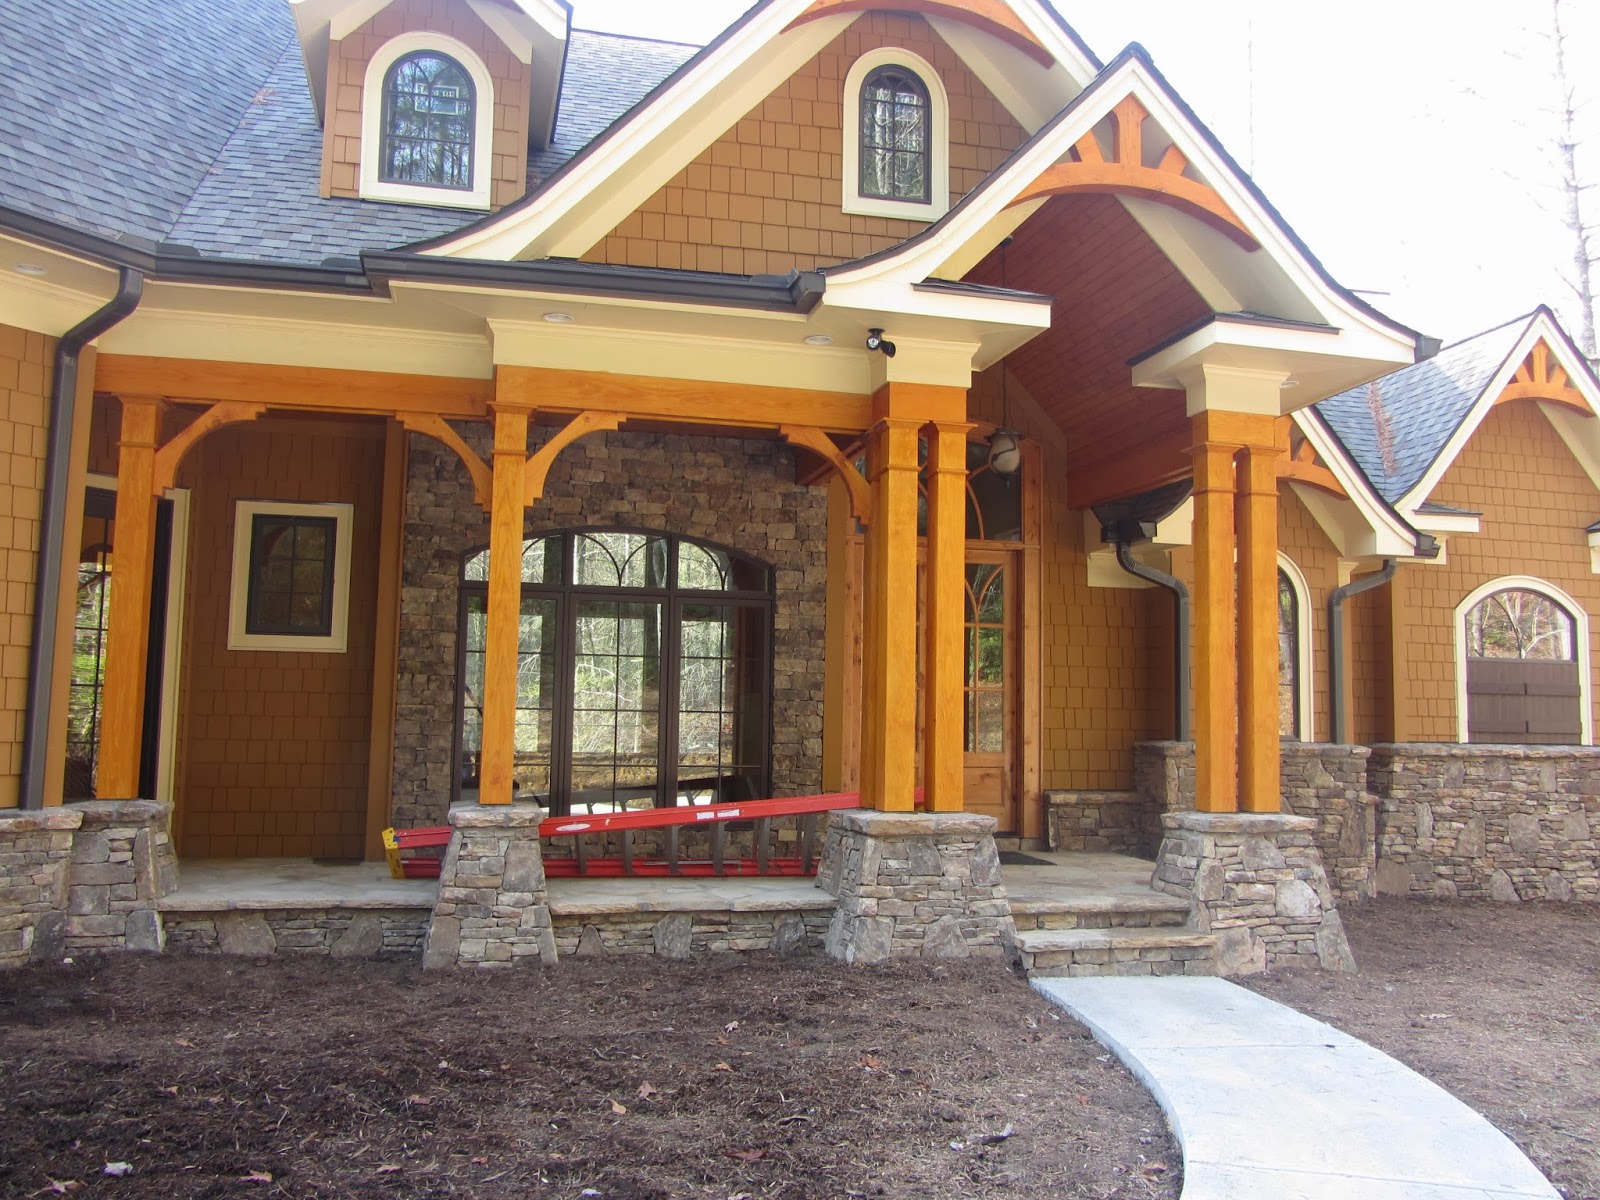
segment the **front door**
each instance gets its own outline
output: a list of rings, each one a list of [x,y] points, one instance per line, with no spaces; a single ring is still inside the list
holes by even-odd
[[[965,578],[964,761],[966,811],[996,817],[1001,832],[1014,832],[1018,828],[1015,779],[1016,721],[1016,633],[1013,556],[1011,552],[968,550]]]

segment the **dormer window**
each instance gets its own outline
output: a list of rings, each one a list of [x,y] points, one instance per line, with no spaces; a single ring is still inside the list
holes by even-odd
[[[930,204],[931,107],[926,86],[914,74],[897,65],[875,68],[863,84],[860,99],[860,170],[859,189],[861,196]]]
[[[470,77],[457,61],[435,51],[418,51],[401,58],[390,68],[383,87],[383,131],[379,179],[386,182],[471,190],[473,183],[475,93]]]
[[[491,201],[494,85],[485,63],[470,47],[447,35],[420,31],[397,36],[378,48],[367,65],[362,100],[360,194],[363,199],[411,202],[424,205],[488,209]]]
[[[845,113],[843,209],[846,213],[930,222],[942,216],[949,208],[949,111],[944,87],[933,67],[919,56],[898,47],[883,47],[860,56],[847,74],[843,99]]]

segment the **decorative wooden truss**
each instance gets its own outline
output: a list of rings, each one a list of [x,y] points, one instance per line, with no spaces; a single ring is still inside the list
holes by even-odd
[[[1542,338],[1534,346],[1515,374],[1512,380],[1495,400],[1495,406],[1523,399],[1531,399],[1562,406],[1573,410],[1584,416],[1595,416],[1593,410],[1585,398],[1573,385],[1566,371],[1555,361],[1550,346]]]
[[[1007,5],[998,0],[896,0],[890,3],[885,0],[816,0],[791,24],[790,28],[824,17],[840,13],[860,13],[872,10],[890,10],[942,17],[968,25],[990,34],[1027,54],[1042,65],[1051,66],[1053,56]]]
[[[1155,167],[1144,164],[1144,125],[1150,114],[1136,97],[1129,95],[1109,113],[1112,150],[1108,158],[1093,129],[1073,146],[1071,160],[1049,167],[1011,202],[1013,206],[1046,197],[1071,194],[1114,194],[1138,196],[1184,211],[1215,227],[1247,250],[1259,250],[1259,243],[1212,186],[1186,174],[1190,162],[1176,145],[1169,145]]]
[[[1316,488],[1342,499],[1348,499],[1348,494],[1344,486],[1333,473],[1322,461],[1315,447],[1298,428],[1291,427],[1289,450],[1288,456],[1279,459],[1277,465],[1278,477],[1282,480],[1301,483]]]

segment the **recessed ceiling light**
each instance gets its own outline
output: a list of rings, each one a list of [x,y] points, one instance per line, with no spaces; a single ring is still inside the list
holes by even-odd
[[[1297,387],[1299,386],[1299,380],[1287,379],[1280,384],[1280,389],[1287,389]]]
[[[814,334],[808,336],[804,339],[805,343],[812,346],[827,346],[833,344],[834,339],[830,335],[822,334]]]
[[[550,323],[561,324],[573,323],[574,318],[570,313],[557,311],[543,313],[543,320]]]
[[[14,271],[19,274],[32,277],[40,277],[48,275],[48,268],[39,264],[23,262],[14,265]]]

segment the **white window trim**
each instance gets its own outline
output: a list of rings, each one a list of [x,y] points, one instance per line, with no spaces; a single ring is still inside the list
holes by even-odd
[[[1589,616],[1583,605],[1560,588],[1542,579],[1525,576],[1504,576],[1486,583],[1471,592],[1456,606],[1453,615],[1456,678],[1457,742],[1465,744],[1469,740],[1465,616],[1481,601],[1497,592],[1514,589],[1536,592],[1558,604],[1574,619],[1574,658],[1578,666],[1580,697],[1581,745],[1594,745],[1591,678],[1593,658]]]
[[[845,78],[843,100],[843,211],[848,214],[932,222],[945,215],[950,206],[949,102],[942,81],[932,65],[916,54],[898,47],[885,47],[864,53],[853,65]],[[860,196],[860,105],[862,85],[873,70],[885,66],[899,66],[915,74],[928,91],[930,111],[930,204]]]
[[[1295,655],[1297,664],[1298,715],[1295,736],[1301,743],[1314,743],[1314,682],[1312,674],[1312,637],[1314,614],[1311,605],[1309,586],[1303,572],[1293,560],[1280,551],[1277,556],[1278,566],[1288,580],[1296,601],[1297,622]]]
[[[360,190],[361,198],[368,199],[486,210],[490,208],[492,183],[494,91],[492,78],[479,56],[463,43],[447,35],[431,32],[416,32],[399,35],[382,46],[370,60],[363,85]],[[379,178],[383,125],[384,80],[393,64],[408,54],[428,50],[448,55],[466,69],[474,85],[474,135],[472,168],[473,188],[465,190],[384,181]]]
[[[347,503],[306,503],[241,499],[236,505],[229,615],[228,650],[330,653],[344,653],[347,649],[353,506]],[[335,530],[332,621],[330,635],[250,634],[246,629],[253,517],[259,514],[334,518]]]

